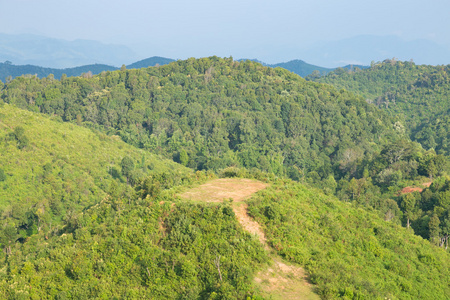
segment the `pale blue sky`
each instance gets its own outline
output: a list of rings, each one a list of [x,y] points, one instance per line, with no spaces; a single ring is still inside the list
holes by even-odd
[[[275,1],[253,0],[232,0],[228,1],[204,0],[127,1],[111,0],[0,0],[0,33],[31,33],[69,40],[86,39],[126,45],[145,57],[156,55],[175,58],[199,57],[211,55],[256,58],[272,63],[302,57],[294,57],[295,53],[316,43],[343,39],[361,35],[395,35],[405,40],[426,39],[446,46],[450,46],[450,1],[446,0],[387,0],[373,1],[351,0],[307,0],[279,0]]]

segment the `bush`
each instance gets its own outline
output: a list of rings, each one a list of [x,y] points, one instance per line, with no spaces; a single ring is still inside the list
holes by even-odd
[[[0,168],[0,181],[5,181],[6,179],[6,173],[5,175],[4,170]]]

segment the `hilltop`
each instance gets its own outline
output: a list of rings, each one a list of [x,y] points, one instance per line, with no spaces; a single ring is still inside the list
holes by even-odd
[[[35,75],[39,78],[47,77],[52,73],[55,79],[60,79],[63,74],[67,76],[81,76],[89,73],[89,76],[99,74],[105,71],[109,71],[118,70],[118,67],[102,64],[94,64],[62,69],[41,67],[34,65],[14,65],[9,61],[0,64],[0,80],[9,80],[21,76]],[[295,73],[303,77],[306,77],[310,75],[319,76],[324,75],[336,69],[334,68],[325,68],[309,64],[301,60],[294,60],[286,62],[274,64],[267,64],[254,59],[253,61],[273,68],[280,67]],[[156,56],[155,56],[126,65],[126,69],[134,69],[145,68],[158,65],[165,65],[175,61],[174,59]],[[350,70],[357,67],[360,68],[366,68],[365,66],[355,65],[348,65],[341,67]],[[248,59],[241,59],[240,61],[244,61]]]

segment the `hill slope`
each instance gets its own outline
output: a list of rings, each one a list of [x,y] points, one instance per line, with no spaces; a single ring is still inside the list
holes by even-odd
[[[353,94],[326,85],[309,82],[286,70],[279,68],[273,69],[251,61],[237,62],[232,59],[223,59],[213,57],[173,62],[168,65],[138,70],[128,70],[108,72],[93,78],[68,78],[61,81],[39,80],[18,78],[3,87],[3,100],[31,110],[60,115],[66,121],[75,121],[77,117],[86,124],[101,125],[104,130],[117,133],[128,143],[157,152],[195,169],[209,169],[216,170],[233,165],[249,168],[255,167],[278,174],[285,174],[298,179],[308,171],[317,170],[325,177],[331,172],[333,165],[341,159],[348,148],[356,148],[359,152],[368,154],[378,150],[387,139],[396,136],[392,120],[378,109]]]
[[[169,183],[166,178],[155,176],[138,185],[135,192],[127,197],[112,194],[99,204],[72,218],[59,232],[34,234],[22,244],[16,243],[9,254],[0,253],[0,294],[3,298],[36,297],[110,298],[114,296],[124,298],[151,298],[164,299],[187,298],[234,298],[257,297],[259,292],[254,280],[258,270],[264,269],[269,256],[257,238],[245,232],[238,222],[231,206],[227,203],[203,203],[180,200],[173,195],[180,191],[187,191],[178,185],[182,182],[201,183],[208,179],[201,171],[194,177],[171,176],[176,183]],[[263,227],[269,244],[282,256],[307,268],[311,279],[317,286],[321,297],[327,299],[339,298],[444,299],[449,293],[449,254],[394,224],[381,220],[377,215],[352,206],[290,181],[269,181],[272,186],[257,194],[249,203],[249,211]],[[262,173],[259,178],[265,180]]]
[[[39,78],[43,78],[53,74],[54,78],[60,79],[64,73],[67,76],[80,76],[84,74],[94,75],[106,71],[111,71],[118,70],[119,68],[112,66],[101,64],[84,65],[76,67],[59,69],[57,68],[48,68],[32,65],[15,65],[9,62],[0,63],[0,80],[9,80],[24,75],[35,75]],[[126,67],[130,69],[137,68],[145,68],[151,66],[167,64],[175,60],[156,56],[133,63]]]
[[[47,68],[34,65],[14,65],[9,62],[0,63],[0,80],[10,80],[9,75],[13,78],[25,75],[36,75],[40,78],[46,77],[53,73],[55,78],[60,79],[63,73],[69,76],[79,76],[85,73],[98,74],[104,71],[118,70],[119,68],[107,65],[97,64],[80,66],[71,68],[58,69],[56,68]],[[325,68],[309,64],[301,60],[293,60],[288,62],[273,64],[266,64],[257,60],[250,60],[274,68],[279,67],[284,68],[303,77],[311,75],[315,77],[326,74],[336,69],[333,68]],[[174,59],[154,56],[125,66],[129,69],[133,69],[146,68],[152,66],[168,64],[175,61]],[[361,68],[367,68],[364,66],[354,65],[348,65],[341,68],[350,70],[356,67]],[[242,59],[238,61],[244,61],[247,59]]]
[[[440,120],[444,120],[443,124],[450,109],[450,66],[438,66],[416,65],[411,62],[401,62],[393,60],[387,60],[381,63],[373,64],[370,69],[359,70],[355,72],[347,72],[342,69],[331,73],[324,77],[317,79],[317,81],[331,84],[337,87],[346,89],[362,95],[369,101],[384,109],[392,115],[401,119],[403,124],[413,138],[419,141],[427,148],[434,148],[444,154],[450,153],[447,142],[448,136],[443,130],[435,131],[436,127]]]
[[[282,256],[305,267],[309,271],[312,283],[317,285],[319,295],[325,299],[341,298],[346,299],[446,299],[450,294],[450,289],[447,283],[450,278],[448,266],[449,253],[441,248],[434,247],[428,242],[399,226],[383,220],[373,213],[346,203],[340,202],[296,183],[280,182],[257,194],[249,203],[249,211],[263,227],[269,244]]]
[[[62,218],[99,202],[114,190],[125,192],[131,188],[126,182],[136,183],[143,177],[153,173],[166,171],[188,173],[189,170],[170,161],[166,161],[157,156],[126,144],[117,137],[113,137],[71,124],[54,121],[44,116],[3,104],[0,108],[0,176],[0,208],[3,222],[12,222],[22,237],[32,234],[36,230],[54,226]],[[123,160],[126,156],[132,165],[127,174],[123,172]]]
[[[126,68],[131,69],[146,68],[151,66],[162,65],[166,65],[176,60],[173,59],[155,56],[149,58],[141,60],[126,66],[128,67]]]

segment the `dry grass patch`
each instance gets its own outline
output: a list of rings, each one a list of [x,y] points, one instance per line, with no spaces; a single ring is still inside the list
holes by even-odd
[[[321,298],[313,292],[313,286],[308,282],[307,277],[303,269],[294,265],[288,265],[284,263],[278,258],[274,258],[274,263],[266,270],[260,272],[256,275],[255,280],[262,296],[274,300],[278,299],[282,300],[297,299],[314,300]]]
[[[219,179],[213,180],[178,195],[182,198],[193,200],[209,202],[221,202],[224,200],[233,199],[234,202],[239,202],[246,199],[258,191],[265,188],[269,185],[257,180],[234,178],[227,178],[223,179]]]

